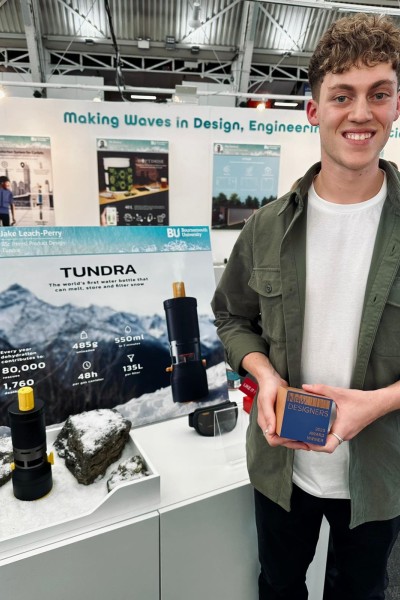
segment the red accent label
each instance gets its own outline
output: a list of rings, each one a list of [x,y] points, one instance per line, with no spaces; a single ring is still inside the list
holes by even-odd
[[[252,398],[255,396],[258,390],[258,386],[256,382],[254,382],[251,378],[247,376],[242,382],[239,388],[243,393]]]

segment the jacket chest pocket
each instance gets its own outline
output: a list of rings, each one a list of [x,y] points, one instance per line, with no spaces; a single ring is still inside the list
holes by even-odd
[[[280,269],[254,268],[249,281],[249,285],[259,296],[259,302],[261,323],[264,337],[269,341],[282,342],[286,341],[282,297],[282,287]]]
[[[375,353],[381,356],[392,357],[400,356],[400,277],[397,277],[394,282],[390,291],[382,316],[378,329],[373,349]],[[400,363],[399,368],[400,371]]]

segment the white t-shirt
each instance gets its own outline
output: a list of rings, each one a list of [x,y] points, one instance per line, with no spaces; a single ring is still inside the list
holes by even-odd
[[[309,191],[307,214],[306,271],[306,295],[303,342],[301,360],[301,378],[303,383],[317,383],[349,388],[356,358],[358,338],[366,285],[378,226],[387,191],[386,175],[382,187],[376,196],[364,202],[346,205],[329,202],[319,197],[312,184]],[[349,442],[344,442],[332,454],[295,450],[293,482],[307,493],[320,497],[333,498],[349,498],[348,470],[349,464]]]

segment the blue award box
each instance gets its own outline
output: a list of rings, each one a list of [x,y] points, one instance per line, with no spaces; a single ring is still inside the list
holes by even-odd
[[[277,433],[282,437],[311,444],[321,445],[325,445],[328,432],[333,400],[329,398],[308,393],[301,389],[280,387],[278,391],[276,406],[276,417],[277,421],[276,428]]]

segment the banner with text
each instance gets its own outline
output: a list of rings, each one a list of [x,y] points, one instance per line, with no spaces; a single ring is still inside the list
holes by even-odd
[[[228,399],[224,354],[214,326],[210,303],[215,286],[208,227],[148,227],[144,228],[96,227],[32,227],[28,228],[0,228],[0,262],[2,275],[0,285],[0,424],[7,425],[7,408],[17,397],[18,388],[28,384],[45,403],[47,424],[63,422],[69,415],[91,409],[115,407],[136,426],[188,413],[204,403],[220,402]],[[178,287],[180,292],[176,298],[173,293]]]

